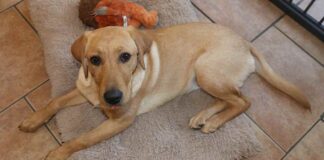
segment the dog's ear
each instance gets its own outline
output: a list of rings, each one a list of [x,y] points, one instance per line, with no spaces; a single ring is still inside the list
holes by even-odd
[[[150,48],[152,44],[152,39],[145,31],[141,31],[131,26],[130,26],[127,28],[129,33],[135,42],[136,46],[137,46],[138,54],[138,59],[139,63],[143,69],[145,69],[144,56],[144,55]]]
[[[71,50],[73,57],[81,63],[84,71],[85,78],[88,78],[88,73],[87,60],[85,54],[86,47],[89,35],[91,31],[86,31],[85,33],[76,40],[75,41],[72,45],[71,48]]]

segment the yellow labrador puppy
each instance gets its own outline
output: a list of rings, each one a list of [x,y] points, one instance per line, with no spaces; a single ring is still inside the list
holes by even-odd
[[[100,104],[100,107],[109,119],[93,130],[64,144],[48,154],[46,160],[62,160],[67,158],[73,153],[111,137],[126,129],[134,122],[136,115],[147,112],[178,96],[199,88],[216,98],[212,104],[190,119],[189,126],[193,128],[200,128],[203,133],[211,133],[228,121],[232,119],[248,109],[251,103],[240,93],[239,89],[249,74],[255,71],[255,59],[260,65],[257,73],[275,87],[290,96],[306,108],[310,109],[310,105],[307,99],[297,87],[282,78],[273,71],[259,52],[246,41],[232,31],[219,25],[203,23],[191,23],[154,30],[139,30],[132,27],[125,28],[119,27],[109,27],[87,32],[75,41],[72,47],[72,52],[75,58],[82,63],[77,84],[77,88],[62,96],[55,98],[44,108],[38,111],[25,120],[19,127],[23,131],[30,132],[35,130],[61,109],[89,101],[95,105]]]

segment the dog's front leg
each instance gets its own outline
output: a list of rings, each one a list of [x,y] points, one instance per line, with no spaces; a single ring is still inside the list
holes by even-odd
[[[50,152],[47,156],[45,160],[64,160],[68,158],[73,153],[86,148],[102,141],[103,140],[110,138],[113,136],[129,127],[133,122],[135,118],[135,114],[133,115],[125,115],[120,118],[116,119],[110,119],[101,124],[100,126],[87,133],[83,134],[79,137],[65,143],[60,147]]]
[[[45,107],[32,114],[31,116],[26,119],[20,124],[19,129],[25,132],[32,132],[34,131],[47,121],[56,113],[61,109],[71,106],[72,106],[84,103],[88,100],[82,96],[78,89],[73,89],[73,90],[64,95],[55,98]]]

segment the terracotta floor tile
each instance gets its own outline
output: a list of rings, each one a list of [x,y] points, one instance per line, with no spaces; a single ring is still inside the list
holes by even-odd
[[[12,6],[13,5],[14,5],[20,1],[22,0],[0,0],[0,12]]]
[[[15,9],[10,9],[0,14],[0,57],[1,61],[0,66],[0,109],[1,110],[17,99],[25,94],[33,88],[48,79],[45,71],[44,62],[41,43],[36,34],[28,24],[18,13]]]
[[[254,74],[249,77],[243,88],[243,93],[250,97],[252,104],[251,108],[247,112],[277,143],[287,151],[311,126],[324,110],[324,68],[305,53],[298,47],[280,32],[276,28],[272,27],[254,42],[254,46],[264,54],[266,59],[275,71],[288,80],[300,88],[310,100],[312,107],[312,114],[305,110],[294,101],[284,94],[275,89],[258,76]]]
[[[324,145],[324,124],[323,122],[319,122],[319,123],[315,125],[313,129],[309,132],[285,158],[284,160],[323,160],[324,156],[324,151],[323,153]]]
[[[304,28],[288,16],[286,16],[276,24],[278,28],[292,39],[315,58],[323,64],[324,64],[324,42],[323,42],[316,37],[314,36]]]
[[[8,109],[0,114],[0,146],[0,150],[1,160],[37,160],[43,158],[51,150],[58,146],[58,144],[45,127],[41,127],[39,130],[34,133],[25,133],[18,130],[18,125],[22,122],[24,118],[32,112],[28,105],[24,100],[20,100]]]
[[[250,1],[234,0],[192,0],[192,2],[204,12],[212,19],[217,23],[227,26],[231,28],[244,37],[248,40],[251,40],[269,26],[283,14],[280,10],[267,0],[248,0]]]
[[[31,23],[31,17],[30,19],[29,9],[27,5],[27,2],[25,1],[20,2],[17,6],[17,7],[19,10],[27,20]]]
[[[30,93],[26,96],[29,101],[33,106],[36,110],[38,110],[46,106],[51,99],[51,85],[50,81],[48,81],[41,86]]]
[[[256,134],[258,139],[262,145],[263,147],[261,152],[257,155],[248,159],[249,160],[280,160],[285,154],[285,152],[280,149],[262,130],[252,122],[251,121],[251,125],[255,131]]]
[[[39,109],[44,107],[48,104],[51,99],[51,85],[49,81],[48,81],[38,88],[32,92],[27,95],[27,99],[36,110],[40,110]],[[60,139],[60,134],[57,127],[55,123],[55,119],[51,119],[47,124],[49,128],[57,139],[61,142]]]

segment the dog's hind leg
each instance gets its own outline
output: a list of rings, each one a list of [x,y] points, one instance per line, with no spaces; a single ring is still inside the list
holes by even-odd
[[[216,84],[213,83],[216,81],[208,81],[208,78],[203,80],[202,80],[198,77],[197,76],[198,83],[201,88],[208,93],[213,96],[222,100],[222,104],[217,105],[221,106],[223,110],[213,115],[208,119],[207,119],[202,128],[201,131],[205,133],[210,133],[215,131],[225,123],[231,120],[248,109],[250,105],[250,104],[240,93],[237,89],[230,87],[226,87],[218,88],[214,86],[220,86]],[[225,87],[228,84],[224,84]],[[215,106],[218,104],[216,102]]]
[[[219,113],[214,115],[209,119],[207,121],[203,127],[202,127],[201,131],[205,133],[211,133],[215,131],[225,123],[231,120],[248,109],[250,105],[250,103],[245,99],[241,96],[233,94],[229,95],[227,95],[219,98],[225,99],[223,100],[227,102],[226,108],[225,110]]]
[[[26,119],[19,125],[19,129],[26,132],[32,132],[39,128],[40,126],[46,122],[56,113],[60,110],[67,107],[76,105],[81,104],[87,101],[87,99],[82,96],[78,89],[73,89],[73,90],[64,95],[58,97],[53,99],[47,106],[37,111],[31,115]]]
[[[239,90],[239,85],[244,77],[240,77],[240,75],[245,76],[245,74],[240,73],[245,71],[237,69],[235,68],[240,67],[240,63],[232,64],[230,62],[222,64],[220,61],[215,60],[215,57],[212,58],[208,55],[204,57],[200,57],[195,66],[195,71],[197,82],[201,89],[205,91],[212,96],[222,101],[222,105],[216,103],[215,106],[220,105],[223,110],[207,119],[204,125],[200,130],[205,133],[210,133],[215,131],[225,123],[230,120],[234,118],[249,108],[250,104],[241,94]]]

